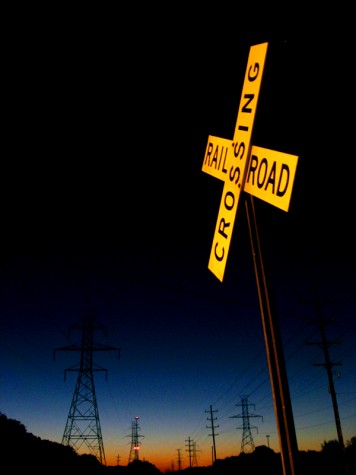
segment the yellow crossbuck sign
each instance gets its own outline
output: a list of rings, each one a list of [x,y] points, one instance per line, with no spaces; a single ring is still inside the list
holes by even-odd
[[[230,140],[209,135],[203,164],[202,171],[222,180],[224,185],[210,256],[208,267],[222,283],[223,279],[241,191],[245,191],[283,210],[288,211],[298,159],[297,156],[271,150],[251,145],[251,138],[266,56],[268,43],[251,46],[249,55],[233,139]]]

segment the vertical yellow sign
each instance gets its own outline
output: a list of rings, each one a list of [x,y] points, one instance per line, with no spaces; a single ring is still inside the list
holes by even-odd
[[[233,150],[231,162],[227,171],[221,202],[212,245],[208,267],[222,283],[223,280],[230,244],[240,195],[243,190],[250,154],[252,132],[257,105],[267,51],[268,43],[264,43],[250,47],[248,60],[233,140],[231,145]]]

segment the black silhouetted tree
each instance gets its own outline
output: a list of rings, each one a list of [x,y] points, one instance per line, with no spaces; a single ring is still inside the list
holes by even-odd
[[[251,469],[249,473],[252,474],[275,475],[282,474],[282,468],[281,459],[280,455],[275,453],[272,449],[264,445],[256,447],[254,451],[251,455]]]
[[[349,469],[349,473],[352,474],[356,474],[356,436],[353,436],[346,444],[346,462]]]
[[[127,474],[134,475],[159,475],[162,473],[159,469],[149,462],[148,461],[134,460],[127,465]]]
[[[344,473],[345,460],[344,455],[342,448],[337,440],[331,440],[329,441],[325,441],[321,446],[321,463],[323,472],[327,475],[331,475],[340,474]]]
[[[0,473],[9,473],[9,467],[11,467],[12,473],[27,473],[31,472],[37,475],[48,474],[62,474],[71,470],[78,475],[82,473],[89,474],[80,469],[82,460],[71,447],[39,438],[28,432],[23,424],[15,420],[7,418],[5,414],[0,413],[0,442],[3,453],[7,455],[0,460]]]

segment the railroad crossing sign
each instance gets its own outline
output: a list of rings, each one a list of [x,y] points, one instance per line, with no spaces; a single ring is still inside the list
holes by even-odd
[[[251,138],[266,56],[268,43],[251,46],[249,55],[233,139],[231,140],[213,136],[209,136],[202,168],[203,171],[223,181],[224,187],[214,234],[208,267],[222,283],[223,279],[239,200],[242,190],[283,210],[288,211],[298,159],[297,156],[271,150],[251,145]]]

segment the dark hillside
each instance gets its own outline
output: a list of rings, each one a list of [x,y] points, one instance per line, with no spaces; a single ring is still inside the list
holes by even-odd
[[[158,475],[162,473],[159,469],[147,461],[135,461],[125,466],[102,466],[93,455],[78,455],[71,447],[39,438],[28,432],[23,424],[0,413],[0,440],[3,456],[0,462],[0,472],[21,474],[30,473],[36,473],[36,475],[61,474],[72,475],[99,475],[103,474],[118,475]],[[265,446],[258,446],[252,454],[242,454],[221,460],[217,460],[213,466],[205,467],[194,467],[170,473],[179,473],[187,475],[283,475],[280,454]],[[337,440],[325,442],[319,451],[299,451],[299,475],[314,475],[318,473],[325,475],[356,475],[356,436],[346,443],[346,459],[350,470],[346,474],[343,468],[343,456]]]

